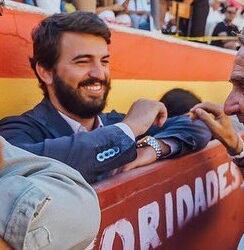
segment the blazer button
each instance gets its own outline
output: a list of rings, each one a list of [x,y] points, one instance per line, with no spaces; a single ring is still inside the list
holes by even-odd
[[[104,150],[103,155],[104,159],[109,159],[110,157],[110,155],[108,151],[109,150],[105,151]]]
[[[99,155],[98,153],[96,157],[99,162],[103,162],[105,159],[103,154],[101,153],[99,153]]]
[[[120,148],[119,147],[115,147],[113,148],[115,152],[115,154],[118,154],[120,152]]]
[[[114,149],[109,149],[108,152],[111,158],[112,157],[116,155],[114,154],[116,154]]]

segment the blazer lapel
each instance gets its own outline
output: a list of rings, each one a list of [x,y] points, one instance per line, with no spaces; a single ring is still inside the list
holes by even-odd
[[[41,103],[34,108],[31,113],[27,114],[29,115],[43,125],[43,126],[48,127],[49,132],[55,137],[65,136],[69,136],[73,134],[73,130],[72,129],[68,124],[60,115],[51,103],[47,98],[44,98]]]

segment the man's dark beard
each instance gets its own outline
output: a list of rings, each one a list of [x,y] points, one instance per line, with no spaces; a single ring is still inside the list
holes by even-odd
[[[84,81],[79,83],[77,89],[74,88],[65,83],[56,73],[53,78],[55,93],[57,98],[59,102],[69,113],[74,114],[80,117],[81,118],[91,118],[99,114],[104,109],[106,105],[106,101],[111,85],[110,80],[106,79],[107,80],[102,80],[94,78],[90,78]],[[79,86],[86,86],[99,82],[106,87],[106,88],[103,99],[101,100],[102,99],[96,100],[94,97],[94,101],[85,101],[79,93]]]

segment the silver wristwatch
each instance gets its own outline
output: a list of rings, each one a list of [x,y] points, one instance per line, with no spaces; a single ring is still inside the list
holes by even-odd
[[[156,154],[156,158],[159,159],[162,157],[162,151],[161,146],[158,140],[151,136],[147,136],[143,138],[137,142],[137,148],[141,148],[146,146],[150,146],[155,150]]]

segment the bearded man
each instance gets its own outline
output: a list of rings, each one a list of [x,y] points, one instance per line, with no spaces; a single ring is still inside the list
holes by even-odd
[[[108,44],[110,44],[111,33],[106,24],[94,14],[76,11],[70,14],[64,13],[51,16],[43,20],[33,32],[33,56],[30,61],[44,95],[43,101],[33,109],[19,116],[3,119],[0,123],[0,134],[7,140],[13,144],[36,154],[51,157],[66,163],[80,172],[88,182],[92,183],[111,174],[111,171],[127,164],[127,169],[149,164],[157,160],[172,157],[201,149],[207,144],[212,135],[202,121],[192,121],[188,116],[183,116],[167,119],[167,110],[161,102],[141,99],[134,103],[126,115],[115,112],[107,113],[102,113],[105,106],[110,87],[109,56]],[[138,138],[142,140],[137,142]]]

